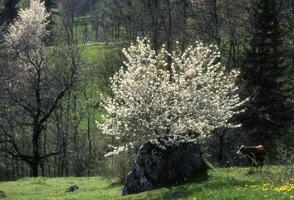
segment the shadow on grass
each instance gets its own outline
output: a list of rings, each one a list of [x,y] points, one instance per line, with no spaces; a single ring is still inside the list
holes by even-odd
[[[207,182],[209,178],[209,175],[207,174],[202,174],[188,181],[177,184],[174,184],[167,187],[165,187],[169,189],[170,190],[160,197],[163,199],[175,199],[188,197],[191,195],[191,191],[188,189],[188,185],[195,184],[199,184],[205,182]]]
[[[112,180],[111,183],[107,184],[106,186],[102,187],[102,189],[107,190],[111,190],[119,188],[121,188],[121,192],[122,191],[123,185],[122,181],[118,179],[114,179],[116,180]]]
[[[175,184],[172,184],[168,186],[159,187],[153,190],[144,192],[142,193],[136,193],[140,196],[145,198],[143,199],[154,200],[171,200],[178,199],[187,198],[192,194],[190,188],[189,190],[189,185],[194,184],[199,184],[208,180],[209,176],[205,174],[192,179],[189,181],[187,181]],[[136,194],[132,194],[130,195],[126,195],[125,198],[126,199],[131,196],[136,195]]]
[[[120,187],[123,185],[121,181],[118,180],[111,183],[111,184],[105,187],[105,189],[111,189],[115,188]]]
[[[153,198],[149,198],[154,200],[156,199],[160,199],[171,200],[182,198],[188,198],[191,194],[191,193],[188,189],[188,188],[183,185],[184,186],[180,186],[176,188],[171,188],[166,191],[159,196],[161,197]]]
[[[225,189],[234,189],[238,187],[245,187],[245,185],[257,184],[263,180],[257,180],[253,178],[245,178],[237,176],[233,173],[228,173],[228,175],[224,174],[219,174],[215,173],[217,174],[199,176],[191,180],[191,181],[179,184],[174,184],[167,187],[163,187],[156,189],[152,191],[136,194],[138,195],[135,199],[161,200],[167,200],[186,199],[192,196],[196,193],[200,192],[204,192],[207,190],[216,190],[221,191]],[[131,199],[133,198],[128,198],[128,194],[124,199]]]

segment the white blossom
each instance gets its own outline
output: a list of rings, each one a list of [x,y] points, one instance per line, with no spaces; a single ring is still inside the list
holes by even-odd
[[[114,95],[105,98],[104,106],[108,114],[104,123],[98,124],[104,134],[110,135],[114,138],[119,136],[119,141],[120,147],[115,147],[113,152],[107,155],[116,154],[127,149],[129,142],[135,142],[149,139],[158,134],[179,134],[191,130],[200,133],[202,137],[208,136],[212,130],[218,127],[229,127],[240,126],[231,124],[228,122],[235,113],[242,112],[237,108],[244,103],[238,95],[238,87],[236,84],[236,79],[239,74],[238,70],[227,71],[219,61],[219,53],[214,45],[209,47],[198,41],[194,47],[190,47],[182,53],[178,50],[172,53],[171,58],[171,70],[167,70],[168,57],[169,55],[164,46],[157,54],[151,47],[148,41],[138,39],[137,43],[131,45],[128,49],[124,49],[123,52],[126,58],[125,65],[115,74],[111,80],[111,88]]]
[[[46,27],[49,23],[48,18],[50,16],[46,9],[44,2],[40,0],[31,0],[28,8],[24,8],[19,10],[18,15],[16,19],[8,28],[8,32],[4,36],[4,40],[7,47],[8,47],[12,54],[17,54],[19,59],[19,65],[21,65],[25,68],[29,68],[31,62],[36,62],[36,60],[40,60],[43,58],[40,58],[43,52],[45,46],[44,42],[48,34]]]

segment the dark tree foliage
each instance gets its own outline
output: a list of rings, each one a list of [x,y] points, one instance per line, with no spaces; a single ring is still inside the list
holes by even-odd
[[[51,8],[55,6],[55,1],[53,0],[45,0],[45,4],[46,8],[50,9]]]
[[[16,7],[19,1],[20,0],[3,0],[5,1],[4,4],[4,8],[2,12],[1,13],[1,18],[4,22],[9,23],[17,16],[17,9]]]
[[[270,143],[286,134],[288,129],[292,122],[292,113],[293,105],[290,101],[292,94],[293,88],[290,75],[293,74],[290,67],[285,60],[283,46],[284,32],[280,26],[278,4],[276,0],[259,0],[252,3],[252,8],[253,12],[251,25],[252,35],[247,53],[247,59],[242,69],[242,75],[246,83],[248,93],[252,98],[248,105],[244,118],[244,127],[248,130],[250,135],[253,140],[259,143]]]

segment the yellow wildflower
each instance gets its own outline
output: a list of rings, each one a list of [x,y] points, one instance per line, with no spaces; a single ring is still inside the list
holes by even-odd
[[[294,184],[286,183],[285,184],[274,188],[274,191],[279,192],[288,192],[294,190]]]

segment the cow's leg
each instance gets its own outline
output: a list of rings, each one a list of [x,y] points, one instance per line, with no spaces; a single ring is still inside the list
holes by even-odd
[[[248,162],[250,167],[249,170],[248,174],[249,173],[250,175],[253,171],[253,169],[254,163],[252,161],[252,160],[248,155],[247,159],[248,157]]]

